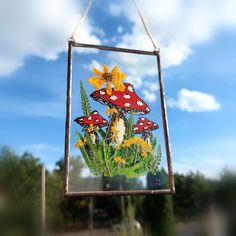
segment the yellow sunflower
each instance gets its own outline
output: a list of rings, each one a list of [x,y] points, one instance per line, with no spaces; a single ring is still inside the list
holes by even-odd
[[[107,65],[103,65],[103,72],[102,72],[95,68],[93,68],[93,72],[100,77],[94,76],[90,77],[88,80],[89,83],[93,85],[95,90],[96,90],[102,87],[103,84],[106,83],[106,90],[107,94],[111,95],[112,93],[112,89],[111,84],[112,82],[117,91],[124,91],[125,87],[125,86],[122,82],[122,80],[124,80],[126,76],[126,75],[118,70],[118,66],[115,66],[110,73]]]

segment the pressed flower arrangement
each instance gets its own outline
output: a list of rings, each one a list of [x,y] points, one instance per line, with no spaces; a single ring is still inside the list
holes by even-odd
[[[95,91],[89,96],[94,100],[104,105],[104,114],[102,114],[107,116],[106,120],[98,111],[92,109],[82,81],[80,82],[81,100],[81,107],[83,112],[83,116],[77,117],[74,121],[83,127],[82,132],[76,132],[78,140],[75,144],[75,148],[79,148],[86,164],[94,176],[107,176],[124,175],[129,178],[135,178],[146,174],[150,172],[155,175],[158,170],[161,158],[161,147],[157,143],[157,137],[153,137],[152,131],[159,128],[155,122],[151,121],[144,117],[145,114],[150,113],[150,109],[145,101],[136,94],[133,84],[122,82],[126,78],[125,74],[119,71],[118,66],[116,66],[109,72],[108,65],[103,65],[103,73],[94,67],[93,71],[96,75],[89,78],[88,82],[94,87]],[[137,123],[135,121],[137,116]]]

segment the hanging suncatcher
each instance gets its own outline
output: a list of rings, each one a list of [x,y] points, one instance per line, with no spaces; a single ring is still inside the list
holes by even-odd
[[[171,160],[171,156],[163,82],[161,70],[160,51],[155,46],[154,51],[147,51],[79,43],[72,38],[68,42],[68,66],[67,89],[66,118],[65,157],[64,196],[124,195],[145,194],[173,194],[175,191]],[[150,104],[141,96],[136,84],[129,80],[129,76],[126,76],[125,68],[118,64],[109,67],[104,63],[101,68],[91,67],[89,76],[82,78],[78,75],[72,77],[72,63],[75,63],[72,58],[74,48],[93,49],[102,52],[124,53],[128,55],[146,56],[156,58],[159,89],[159,110],[152,110]],[[160,164],[163,159],[163,153],[165,153],[168,180],[166,184],[158,184],[163,181],[160,172]],[[78,165],[83,166],[83,175],[71,165],[70,161],[72,154],[79,155]],[[145,28],[150,38],[150,34],[145,24]],[[76,104],[74,111],[73,104]],[[79,172],[78,177],[75,173]],[[143,18],[140,14],[143,23]]]

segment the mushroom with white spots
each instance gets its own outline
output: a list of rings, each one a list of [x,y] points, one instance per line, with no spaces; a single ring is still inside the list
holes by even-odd
[[[119,110],[124,112],[128,112],[139,115],[144,114],[150,113],[150,109],[146,103],[146,102],[141,99],[136,93],[134,88],[132,84],[128,83],[124,83],[125,87],[124,91],[118,91],[114,88],[112,88],[112,96],[107,93],[105,88],[98,90],[94,91],[90,96],[95,100],[110,107],[113,107]]]
[[[123,140],[125,135],[126,129],[126,124],[125,113],[130,113],[140,115],[149,113],[150,109],[146,103],[146,102],[141,99],[136,93],[134,88],[132,84],[128,83],[124,83],[125,88],[124,91],[119,91],[112,87],[112,93],[110,96],[107,92],[105,88],[95,91],[90,95],[94,100],[106,105],[112,108],[116,108],[118,112],[113,114],[112,113],[111,122],[109,128],[111,135],[112,141],[116,144],[120,144]]]
[[[142,134],[142,138],[149,144],[151,143],[152,135],[152,131],[159,128],[158,124],[152,121],[151,121],[144,117],[140,117],[136,124],[134,126],[134,132],[137,134]]]
[[[102,117],[98,112],[99,111],[94,110],[87,116],[82,116],[75,119],[74,121],[80,125],[86,130],[87,130],[91,138],[93,144],[95,143],[98,138],[98,136],[96,132],[96,130],[101,128],[107,126],[108,123],[107,120]]]

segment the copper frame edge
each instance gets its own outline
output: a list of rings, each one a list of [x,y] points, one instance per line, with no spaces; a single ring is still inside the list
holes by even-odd
[[[164,89],[164,84],[162,76],[162,72],[160,56],[160,50],[148,51],[138,50],[132,49],[112,47],[108,46],[98,45],[79,43],[69,38],[68,43],[68,51],[67,84],[66,95],[67,93],[66,104],[66,111],[65,134],[65,141],[64,164],[64,180],[63,193],[64,197],[92,196],[113,196],[136,195],[146,195],[175,194],[175,188],[173,171],[172,164],[170,142],[168,127],[168,123],[167,116]],[[99,191],[88,191],[72,192],[68,191],[69,175],[70,144],[71,115],[71,104],[72,82],[72,53],[73,47],[92,48],[102,50],[121,52],[128,53],[146,55],[156,56],[157,62],[158,78],[160,89],[160,93],[161,109],[163,126],[165,145],[166,154],[168,171],[169,188],[165,189],[149,190],[131,190]]]

